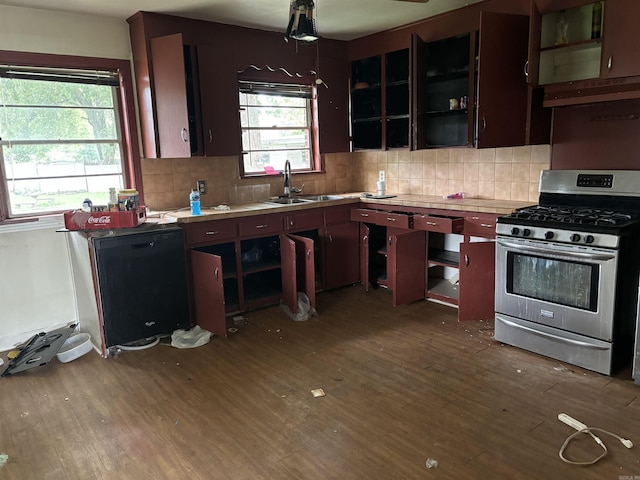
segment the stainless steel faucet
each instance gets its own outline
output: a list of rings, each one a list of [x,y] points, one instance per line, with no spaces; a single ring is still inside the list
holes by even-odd
[[[291,197],[295,193],[300,193],[303,191],[304,183],[301,188],[293,187],[291,184],[291,167],[290,162],[288,159],[285,161],[284,172],[284,196]]]
[[[284,172],[284,195],[287,196],[291,196],[291,167],[290,162],[288,159],[285,161]]]

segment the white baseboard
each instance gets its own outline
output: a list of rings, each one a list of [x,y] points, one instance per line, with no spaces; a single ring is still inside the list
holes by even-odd
[[[58,328],[64,327],[70,324],[69,322],[65,323],[49,326],[45,329],[41,329],[5,336],[0,336],[0,352],[10,351],[18,346],[23,344],[30,340],[33,336],[38,334],[42,332],[48,332],[54,330]]]

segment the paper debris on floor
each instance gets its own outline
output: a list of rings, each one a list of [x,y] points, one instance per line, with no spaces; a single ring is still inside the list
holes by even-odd
[[[4,453],[0,453],[0,468],[2,468],[8,461],[9,456],[8,455]]]
[[[426,468],[430,469],[438,466],[438,461],[432,458],[428,458],[425,463]]]
[[[317,388],[319,389],[312,389],[311,392],[314,398],[320,397],[324,397],[325,395],[325,393],[323,389],[321,388]]]
[[[175,347],[184,349],[189,348],[195,348],[206,344],[210,341],[210,337],[214,334],[201,328],[201,327],[197,325],[189,330],[178,329],[174,331],[171,336],[171,345]]]

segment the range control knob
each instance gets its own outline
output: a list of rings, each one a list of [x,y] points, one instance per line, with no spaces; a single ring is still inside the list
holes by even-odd
[[[588,244],[589,244],[593,243],[595,239],[594,238],[592,235],[586,235],[584,238],[584,242]]]
[[[545,239],[549,240],[553,239],[554,236],[554,232],[552,231],[549,231],[545,232]]]
[[[570,240],[573,242],[579,242],[581,238],[582,237],[578,234],[575,233],[571,235]]]
[[[531,234],[531,230],[526,228],[523,231],[523,236],[526,237],[530,236]]]
[[[521,230],[517,227],[513,227],[511,230],[511,234],[515,236],[515,235],[519,235],[520,231]]]

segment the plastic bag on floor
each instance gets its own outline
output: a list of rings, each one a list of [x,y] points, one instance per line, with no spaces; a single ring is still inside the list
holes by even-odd
[[[198,347],[207,344],[210,340],[212,333],[196,325],[189,330],[178,329],[173,332],[171,336],[171,345],[177,348],[182,348],[182,349]]]
[[[311,306],[310,301],[307,295],[300,291],[297,295],[297,311],[294,315],[289,308],[285,303],[281,303],[281,306],[286,313],[291,318],[295,321],[306,321],[312,316],[317,316],[316,310]]]

